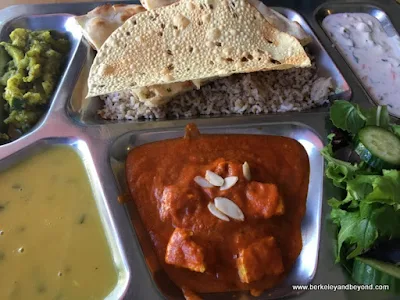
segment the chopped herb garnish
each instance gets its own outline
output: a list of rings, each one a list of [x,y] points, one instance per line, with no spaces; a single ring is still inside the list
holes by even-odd
[[[168,91],[166,92],[171,92],[173,90],[170,88],[165,89]]]
[[[78,222],[80,224],[84,224],[86,220],[86,214],[82,214],[79,219]]]
[[[41,294],[41,293],[45,293],[47,290],[46,286],[42,283],[38,284],[37,288],[37,292]]]
[[[22,190],[21,185],[17,183],[16,183],[12,185],[12,189],[15,189]]]
[[[9,203],[9,201],[5,202],[7,203],[0,204],[0,211],[1,213],[4,209],[5,211],[5,209]]]
[[[71,184],[73,185],[78,183],[78,179],[74,178],[68,178],[66,181],[66,183]]]

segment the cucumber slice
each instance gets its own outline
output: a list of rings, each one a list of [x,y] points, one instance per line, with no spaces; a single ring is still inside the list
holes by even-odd
[[[400,268],[392,264],[373,259],[361,257],[356,257],[353,265],[352,276],[353,280],[360,284],[371,284],[375,285],[380,284],[384,284],[389,285],[391,292],[400,293]]]
[[[397,169],[400,165],[400,139],[393,133],[380,127],[374,126],[367,126],[360,130],[357,136],[355,150],[362,160],[372,167],[379,169]]]

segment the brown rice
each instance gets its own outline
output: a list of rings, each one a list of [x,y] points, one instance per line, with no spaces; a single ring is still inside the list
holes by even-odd
[[[203,115],[260,114],[293,111],[301,111],[322,105],[328,101],[328,95],[332,87],[331,78],[318,77],[315,61],[310,68],[292,69],[280,71],[258,72],[246,74],[238,74],[216,80],[196,90],[177,96],[164,106],[156,107],[148,107],[129,92],[115,93],[99,97],[104,101],[104,107],[98,113],[103,119],[120,120],[153,119],[191,117]]]

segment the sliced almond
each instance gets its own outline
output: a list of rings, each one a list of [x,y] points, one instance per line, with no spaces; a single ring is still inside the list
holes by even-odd
[[[215,207],[224,214],[233,219],[241,221],[244,221],[244,215],[240,208],[232,201],[230,199],[222,197],[217,197],[214,199]]]
[[[224,183],[220,188],[221,192],[223,190],[226,190],[234,186],[238,180],[238,177],[236,176],[229,176],[224,179]]]
[[[229,222],[229,218],[216,208],[216,207],[213,203],[209,203],[208,206],[209,211],[216,217],[224,221],[225,221]]]
[[[200,186],[204,188],[211,188],[215,186],[213,185],[208,181],[204,178],[200,176],[196,176],[194,179],[195,182]]]
[[[215,173],[209,170],[207,170],[205,175],[205,179],[209,181],[209,183],[210,183],[215,186],[222,186],[224,183],[224,179],[222,177]]]
[[[249,181],[251,180],[251,176],[250,167],[248,163],[246,162],[242,165],[242,169],[244,177]]]

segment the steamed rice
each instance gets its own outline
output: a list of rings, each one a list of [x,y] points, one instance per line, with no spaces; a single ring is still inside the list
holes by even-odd
[[[165,105],[158,107],[148,107],[129,92],[122,92],[114,93],[100,97],[104,102],[104,107],[98,113],[103,119],[122,120],[153,119],[191,117],[203,115],[260,114],[293,111],[300,111],[323,105],[328,102],[328,96],[332,86],[331,78],[318,77],[314,61],[311,67],[278,71],[260,72],[245,74],[238,74],[216,80],[196,90],[179,95]]]

